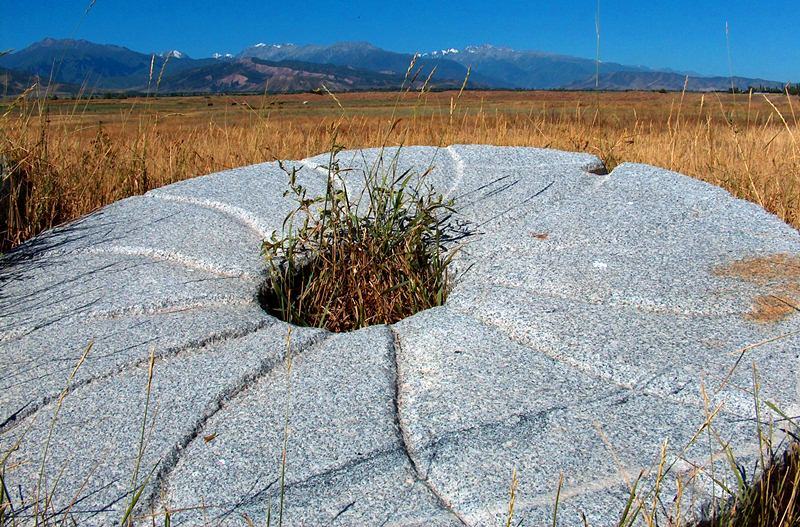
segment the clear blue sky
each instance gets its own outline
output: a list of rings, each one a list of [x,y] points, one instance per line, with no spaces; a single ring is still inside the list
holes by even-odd
[[[198,58],[217,52],[236,52],[257,42],[330,43],[346,40],[365,40],[389,50],[413,52],[485,43],[593,58],[595,53],[595,0],[481,2],[472,0],[438,2],[430,0],[336,1],[282,1],[98,0],[85,16],[89,0],[0,0],[0,49],[21,48],[44,37],[81,38],[102,43],[114,43],[145,52],[178,49]],[[734,74],[778,80],[800,81],[800,37],[797,0],[778,0],[770,2],[747,2],[743,0],[669,1],[601,0],[601,60],[727,76],[728,70],[725,31],[726,20],[730,27],[731,54]]]

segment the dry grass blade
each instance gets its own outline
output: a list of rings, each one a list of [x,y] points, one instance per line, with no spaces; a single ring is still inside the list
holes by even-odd
[[[85,349],[69,376],[65,386],[57,399],[45,442],[41,459],[39,474],[34,502],[34,518],[46,518],[51,500],[51,493],[47,489],[46,472],[49,450],[59,415],[65,399],[69,393],[73,381],[77,373],[84,363],[92,348],[94,343],[92,341]]]
[[[151,398],[153,378],[155,366],[155,349],[151,347],[149,357],[147,381],[145,395],[145,403],[140,430],[139,444],[134,469],[131,480],[131,498],[122,518],[120,525],[124,527],[134,525],[134,521],[133,514],[139,502],[144,491],[159,465],[155,464],[147,475],[140,483],[138,479],[146,447],[146,434]],[[165,518],[169,517],[168,513]]]
[[[557,527],[558,523],[558,510],[560,499],[561,492],[563,487],[564,479],[564,475],[562,471],[559,475],[559,479],[557,487],[555,499],[554,504],[552,527]]]
[[[507,518],[505,523],[505,527],[511,527],[513,520],[514,513],[517,495],[518,486],[519,482],[517,476],[517,470],[513,468],[511,482],[509,490],[509,498],[507,514]]]

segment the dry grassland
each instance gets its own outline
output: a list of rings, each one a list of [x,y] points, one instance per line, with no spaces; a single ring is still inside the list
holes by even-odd
[[[465,92],[459,98],[456,92],[358,93],[332,96],[312,94],[111,99],[44,100],[33,92],[23,99],[0,103],[0,161],[4,160],[6,176],[2,190],[2,250],[6,250],[46,229],[78,217],[118,199],[187,178],[227,168],[276,159],[298,159],[328,150],[335,129],[339,143],[348,148],[376,146],[388,139],[390,145],[474,143],[546,147],[591,152],[601,157],[610,169],[624,161],[643,162],[682,172],[724,187],[737,196],[760,204],[792,225],[800,228],[800,98],[783,94],[751,94],[531,92]]]

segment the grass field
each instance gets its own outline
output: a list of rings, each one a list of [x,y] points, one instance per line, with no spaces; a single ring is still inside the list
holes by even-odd
[[[0,102],[0,156],[7,174],[2,190],[2,250],[6,250],[48,228],[80,216],[113,201],[186,178],[223,169],[279,158],[298,159],[328,150],[334,129],[341,145],[351,148],[379,145],[387,139],[387,130],[397,121],[388,138],[388,144],[428,144],[477,143],[547,147],[595,153],[611,168],[624,161],[643,162],[679,171],[721,186],[742,198],[754,201],[796,227],[800,227],[800,98],[783,94],[717,94],[629,92],[603,93],[571,92],[464,92],[459,99],[457,92],[357,93],[337,95],[313,94],[107,99],[47,100],[33,92],[24,98]]]

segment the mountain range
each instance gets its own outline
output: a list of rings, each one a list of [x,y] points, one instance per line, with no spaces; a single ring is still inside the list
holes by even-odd
[[[729,90],[732,84],[744,90],[750,87],[781,88],[784,82],[742,77],[714,77],[612,63],[535,51],[524,51],[486,45],[421,53],[409,70],[414,55],[384,50],[366,42],[344,42],[331,45],[256,44],[235,55],[216,53],[210,58],[192,58],[177,50],[155,53],[141,53],[121,46],[92,43],[84,40],[61,40],[48,38],[15,52],[0,56],[0,95],[18,93],[34,82],[58,84],[58,91],[69,93],[84,88],[91,92],[152,92],[157,88],[159,93],[280,92],[311,91],[326,88],[333,91],[376,90],[397,90],[407,76],[417,88],[427,82],[432,89],[459,88],[469,72],[467,87],[484,89],[679,90],[686,84],[691,91]]]

